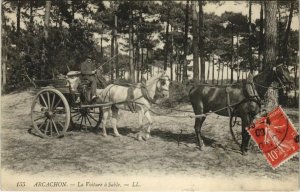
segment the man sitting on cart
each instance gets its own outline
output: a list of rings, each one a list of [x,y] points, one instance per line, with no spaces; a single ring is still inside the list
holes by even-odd
[[[88,54],[87,59],[82,63],[81,64],[81,68],[82,80],[87,80],[91,82],[91,101],[90,101],[90,97],[86,98],[88,102],[94,101],[97,97],[96,93],[97,85],[97,81],[95,76],[96,74],[96,69],[95,62],[93,62],[91,54]]]

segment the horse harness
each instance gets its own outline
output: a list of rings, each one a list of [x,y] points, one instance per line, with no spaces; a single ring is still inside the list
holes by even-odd
[[[234,115],[234,113],[237,107],[242,104],[245,103],[250,102],[254,102],[259,105],[259,108],[261,108],[261,100],[256,90],[253,82],[243,82],[242,85],[243,93],[245,97],[243,100],[238,103],[232,104],[231,105],[230,98],[230,94],[231,86],[227,86],[225,89],[226,97],[226,101],[227,109],[229,117]]]
[[[148,101],[153,104],[156,104],[156,99],[151,97],[147,88],[148,87],[145,82],[141,82],[140,84],[136,85],[131,85],[129,88],[129,93],[132,93],[129,97],[130,97],[130,100],[126,102],[131,112],[136,112],[136,106],[138,103],[134,101],[143,97]],[[133,91],[136,87],[140,88],[143,95],[138,98],[134,99],[133,97]],[[162,87],[161,89],[158,89],[158,92],[160,92],[164,91]],[[149,110],[144,111],[146,112]]]
[[[131,85],[129,86],[128,95],[129,93],[128,100],[124,103],[126,103],[129,109],[132,113],[136,113],[137,111],[137,104],[141,104],[135,101],[137,100],[144,97],[146,100],[152,103],[155,103],[155,99],[151,98],[147,89],[147,87],[145,83],[140,83],[142,84],[125,84],[127,85]],[[142,95],[140,97],[136,98],[135,99],[133,93],[135,88],[140,88],[142,93]]]

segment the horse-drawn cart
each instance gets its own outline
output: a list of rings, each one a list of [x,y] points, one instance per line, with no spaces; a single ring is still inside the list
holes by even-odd
[[[44,138],[55,138],[64,136],[69,127],[76,128],[95,128],[99,126],[102,119],[101,105],[89,105],[85,98],[83,93],[89,88],[89,82],[83,82],[79,83],[78,88],[74,88],[72,80],[74,78],[79,78],[80,73],[68,73],[68,74],[66,79],[50,80],[43,80],[35,81],[35,83],[40,89],[34,98],[31,108],[31,120],[34,129],[38,135]]]

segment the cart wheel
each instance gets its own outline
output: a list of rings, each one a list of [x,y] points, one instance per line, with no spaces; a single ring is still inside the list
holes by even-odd
[[[92,128],[93,130],[99,126],[102,120],[102,109],[101,107],[93,108],[82,108],[78,107],[76,108],[72,108],[71,111],[71,124],[72,128],[81,130],[83,128],[85,129]]]
[[[242,141],[242,132],[241,127],[242,125],[241,120],[240,118],[235,116],[231,116],[230,119],[230,130],[232,137],[233,141],[239,146],[241,145]]]
[[[35,130],[41,137],[46,138],[55,138],[64,136],[64,135],[67,130],[69,126],[70,120],[70,108],[68,103],[64,95],[60,91],[50,88],[48,88],[41,91],[36,95],[32,104],[31,111],[31,118],[32,124]]]

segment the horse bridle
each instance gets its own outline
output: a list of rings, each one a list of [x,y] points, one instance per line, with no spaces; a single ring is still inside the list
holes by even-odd
[[[273,85],[269,86],[274,89],[281,89],[286,87],[286,86],[279,77],[278,73],[277,75],[277,71],[276,69],[280,67],[282,67],[283,64],[281,64],[273,68],[273,70],[275,73],[275,77],[277,81],[280,85],[281,86],[271,86]],[[254,84],[264,88],[270,88],[268,87],[267,87],[258,83],[254,83]],[[274,78],[274,73],[273,76]]]
[[[280,85],[278,88],[278,89],[285,88],[286,88],[286,86],[279,77],[279,76],[276,69],[279,67],[281,67],[282,69],[283,64],[279,64],[281,65],[276,66],[274,71],[275,71],[276,78]]]
[[[144,97],[152,103],[155,103],[155,99],[152,99],[149,95],[149,91],[148,93],[147,87],[152,86],[152,85],[154,82],[153,83],[146,85],[144,84],[143,86],[143,83],[141,89],[144,96]],[[170,90],[161,87],[157,87],[158,80],[156,83],[156,91],[160,94],[164,91],[168,91]],[[165,78],[162,78],[167,76],[164,76],[157,79],[161,80],[165,80]]]
[[[158,81],[157,80],[156,85],[157,89],[160,93],[164,91],[168,91],[170,90],[162,87],[158,88],[157,85]],[[162,77],[160,77],[159,80],[163,80],[166,81],[166,79]],[[170,81],[169,77],[167,81]],[[167,77],[169,76],[165,76],[163,77]]]

